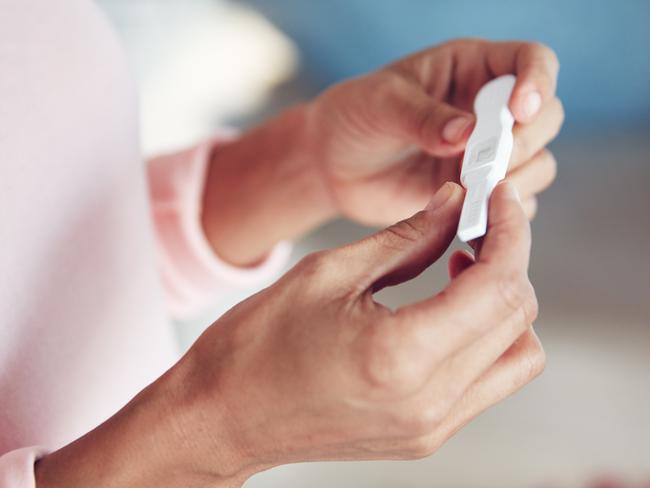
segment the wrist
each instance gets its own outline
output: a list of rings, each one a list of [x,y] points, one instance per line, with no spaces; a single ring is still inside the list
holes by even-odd
[[[219,256],[236,265],[250,265],[265,255],[277,242],[294,239],[336,216],[336,208],[310,152],[306,129],[306,109],[303,104],[289,110],[267,123],[245,134],[239,139],[216,147],[210,159],[204,192],[202,222],[207,238]]]
[[[70,444],[48,455],[35,463],[36,488],[119,487],[160,488],[181,486],[238,488],[254,471],[246,468],[247,462],[233,449],[228,437],[225,418],[220,417],[218,406],[212,406],[208,420],[205,413],[197,411],[193,396],[185,385],[186,369],[181,362],[141,392],[119,412],[92,431]],[[206,435],[215,442],[206,442]]]
[[[239,416],[235,416],[230,398],[232,394],[223,385],[223,379],[227,374],[227,361],[215,360],[215,356],[219,358],[229,358],[234,351],[224,330],[223,337],[209,343],[209,357],[202,356],[203,348],[195,343],[179,362],[160,379],[167,391],[171,391],[170,412],[172,423],[170,442],[174,447],[175,458],[185,467],[184,471],[189,478],[209,481],[205,486],[231,488],[240,487],[248,477],[268,467],[264,465],[254,456],[250,445],[245,442],[241,431],[245,428]],[[240,407],[236,411],[241,415],[244,409]]]

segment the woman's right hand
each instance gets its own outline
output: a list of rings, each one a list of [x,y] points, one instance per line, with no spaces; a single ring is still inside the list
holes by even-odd
[[[280,464],[312,460],[409,459],[427,456],[476,415],[532,380],[544,367],[544,353],[531,327],[538,308],[527,274],[530,248],[530,227],[512,184],[500,183],[491,197],[489,227],[477,259],[460,251],[450,257],[450,285],[432,297],[392,311],[372,300],[375,291],[413,278],[443,254],[455,234],[464,192],[452,182],[443,186],[425,210],[366,239],[344,247],[310,255],[270,287],[239,304],[210,327],[175,367],[108,422],[119,433],[120,415],[127,426],[112,442],[132,443],[120,466],[135,460],[141,468],[165,470],[151,486],[174,486],[172,480],[183,479],[182,486],[235,486],[257,471]],[[110,437],[100,435],[94,444],[111,447]],[[47,456],[42,463],[44,480],[53,462]],[[141,472],[136,486],[149,486]],[[114,458],[103,451],[103,463]],[[125,475],[119,486],[130,486]],[[157,455],[158,463],[146,461]]]
[[[499,184],[491,199],[490,226],[476,263],[467,253],[456,253],[450,261],[451,284],[441,292],[418,303],[392,311],[373,300],[373,292],[415,277],[444,253],[455,234],[464,193],[458,185],[446,183],[425,210],[366,239],[341,248],[309,255],[274,285],[238,305],[209,328],[186,355],[191,389],[198,397],[199,409],[207,413],[215,402],[226,408],[234,430],[230,436],[252,469],[309,460],[411,459],[429,455],[471,418],[532,380],[544,367],[544,354],[531,326],[537,315],[537,302],[527,276],[530,246],[529,224],[511,184]],[[192,437],[210,437],[209,423],[197,429]],[[215,438],[212,450],[220,449],[219,439]]]

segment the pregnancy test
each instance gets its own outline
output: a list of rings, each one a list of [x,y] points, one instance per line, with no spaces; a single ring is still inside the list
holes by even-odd
[[[497,183],[505,177],[512,151],[513,143],[512,129],[515,119],[507,106],[515,83],[515,75],[505,75],[490,81],[479,90],[474,102],[474,111],[476,115],[476,125],[468,141],[463,158],[460,180],[466,191],[457,234],[461,241],[465,242],[485,235],[487,228],[488,203],[490,195]]]

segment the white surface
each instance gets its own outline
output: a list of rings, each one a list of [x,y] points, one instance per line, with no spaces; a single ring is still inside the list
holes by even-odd
[[[487,227],[489,198],[496,184],[505,177],[512,152],[513,141],[512,130],[514,119],[509,109],[508,104],[516,79],[513,75],[505,75],[489,81],[479,91],[474,102],[474,110],[476,117],[476,124],[466,146],[461,169],[461,182],[467,190],[464,200],[457,234],[461,241],[466,242],[485,235]]]

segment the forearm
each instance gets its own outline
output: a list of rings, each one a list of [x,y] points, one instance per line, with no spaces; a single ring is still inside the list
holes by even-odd
[[[293,239],[316,227],[335,215],[335,209],[315,165],[308,158],[308,151],[304,150],[305,106],[297,106],[232,142],[217,147],[211,158],[206,181],[202,221],[207,236],[218,255],[235,265],[248,265],[259,259],[279,241]]]
[[[35,468],[37,488],[77,488],[136,487],[140,488],[193,487],[230,488],[239,487],[247,477],[244,460],[239,456],[234,438],[229,435],[228,419],[225,413],[221,414],[217,402],[211,402],[209,422],[201,419],[202,411],[196,408],[195,400],[185,385],[191,383],[187,375],[187,369],[182,362],[172,370],[144,390],[114,416],[81,438],[38,461]],[[214,441],[206,443],[206,437]]]

